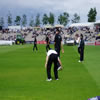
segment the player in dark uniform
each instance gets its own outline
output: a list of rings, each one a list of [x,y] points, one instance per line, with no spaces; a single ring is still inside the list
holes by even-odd
[[[57,52],[59,57],[60,57],[60,50],[62,49],[63,54],[64,52],[62,41],[62,38],[60,34],[60,31],[58,30],[57,29],[54,41],[54,47]]]
[[[46,51],[48,52],[49,49],[50,51],[50,43],[49,38],[50,37],[46,36],[46,41],[45,39],[46,43]]]
[[[51,81],[52,80],[51,75],[51,68],[53,62],[54,64],[54,71],[55,79],[58,80],[58,73],[57,69],[58,67],[57,63],[59,62],[61,66],[61,63],[61,62],[56,51],[54,50],[49,50],[47,53],[46,62],[45,63],[45,67],[47,71],[47,79],[48,77],[47,81]],[[61,67],[61,68],[62,68],[63,67]]]
[[[33,51],[34,51],[36,47],[36,52],[38,50],[37,45],[37,41],[36,36],[34,40],[34,44]]]
[[[62,38],[60,34],[60,31],[58,30],[57,29],[54,41],[54,47],[56,51],[57,52],[59,57],[60,57],[60,51],[62,48],[62,53],[64,53],[63,45],[62,42]],[[59,71],[60,67],[60,64],[58,62],[58,67],[59,65],[58,69]]]
[[[78,51],[80,55],[80,59],[79,62],[85,61],[84,60],[84,48],[85,44],[83,39],[83,35],[81,33],[80,37],[80,41],[78,49],[80,49]]]

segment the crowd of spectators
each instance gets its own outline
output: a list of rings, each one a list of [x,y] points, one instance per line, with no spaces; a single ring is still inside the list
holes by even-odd
[[[28,29],[20,30],[14,30],[4,29],[1,31],[0,32],[0,40],[11,40],[15,41],[16,40],[16,36],[20,34],[21,35],[22,35],[24,39],[30,41],[30,40],[34,40],[35,35],[36,36],[39,37],[38,40],[39,42],[39,40],[41,41],[45,40],[46,35],[48,35],[51,41],[55,40],[54,39],[56,28],[52,29],[38,28],[32,29],[34,28],[26,28]],[[73,27],[63,28],[59,28],[61,32],[62,38],[65,39],[69,39],[67,38],[74,39],[75,39],[76,34],[83,34],[85,42],[86,41],[95,41],[98,36],[99,38],[100,32],[100,27],[98,26],[92,29],[88,27]]]

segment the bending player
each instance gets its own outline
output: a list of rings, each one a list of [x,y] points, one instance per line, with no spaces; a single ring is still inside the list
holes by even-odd
[[[47,79],[48,77],[47,81],[51,81],[52,80],[51,75],[51,68],[53,62],[54,64],[54,71],[55,79],[58,80],[58,72],[57,67],[58,69],[58,64],[57,63],[59,62],[61,66],[62,66],[61,62],[56,51],[54,50],[49,50],[47,53],[46,62],[45,63],[45,67],[47,71]],[[60,68],[62,69],[62,67]]]

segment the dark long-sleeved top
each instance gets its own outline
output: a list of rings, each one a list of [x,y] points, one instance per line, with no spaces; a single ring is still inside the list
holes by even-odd
[[[85,44],[83,39],[81,39],[80,42],[79,47],[84,50]]]

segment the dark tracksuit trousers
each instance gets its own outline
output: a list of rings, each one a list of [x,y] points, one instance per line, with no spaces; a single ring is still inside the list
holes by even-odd
[[[57,51],[59,58],[60,56],[60,48],[55,48],[56,53]]]
[[[78,47],[78,52],[80,55],[80,47]]]
[[[55,50],[58,54],[59,59],[60,57],[60,48],[55,48]],[[58,67],[58,69],[61,65],[60,66],[59,62],[57,63]]]
[[[37,51],[38,50],[37,45],[38,44],[34,44],[33,51],[35,50],[35,47]]]
[[[48,43],[46,46],[46,49],[47,53],[49,49],[50,51],[50,47]]]
[[[84,61],[84,48],[78,47],[78,52],[80,55],[80,61]]]
[[[51,77],[51,67],[53,62],[54,64],[54,73],[55,79],[58,79],[58,74],[57,67],[58,69],[57,65],[58,59],[58,55],[56,54],[51,54],[49,57],[47,67],[47,76],[49,80]]]
[[[80,61],[84,61],[84,49],[82,48],[80,48]]]

